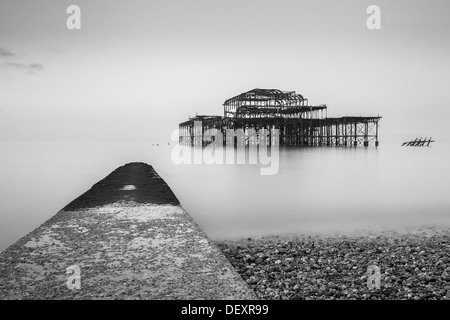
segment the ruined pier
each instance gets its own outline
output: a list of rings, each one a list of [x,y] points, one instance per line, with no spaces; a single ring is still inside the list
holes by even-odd
[[[179,142],[186,145],[206,144],[201,140],[207,131],[213,129],[226,136],[227,131],[233,130],[236,135],[243,135],[247,144],[251,143],[253,137],[263,130],[269,134],[268,141],[273,144],[299,146],[360,146],[379,145],[379,124],[380,116],[359,116],[327,117],[327,105],[310,105],[307,99],[293,91],[283,91],[276,89],[254,89],[224,101],[223,107],[224,116],[204,115],[197,115],[179,124]],[[278,130],[276,135],[273,130]],[[276,141],[271,137],[276,136]]]

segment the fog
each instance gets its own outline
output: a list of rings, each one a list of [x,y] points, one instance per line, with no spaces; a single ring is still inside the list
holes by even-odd
[[[23,140],[94,141],[141,141],[167,139],[180,122],[197,113],[223,114],[222,104],[226,99],[254,88],[273,88],[296,91],[308,98],[312,104],[328,104],[328,116],[361,115],[382,115],[381,138],[385,141],[400,141],[422,136],[433,136],[441,141],[448,140],[447,120],[449,116],[450,93],[447,89],[450,75],[449,2],[444,0],[420,1],[377,1],[381,11],[381,30],[369,30],[366,25],[368,7],[373,2],[356,0],[350,1],[205,1],[76,1],[81,9],[81,30],[68,30],[66,25],[68,1],[18,1],[1,1],[0,20],[0,47],[11,55],[0,54],[0,139],[11,141]],[[29,69],[31,64],[42,67]]]

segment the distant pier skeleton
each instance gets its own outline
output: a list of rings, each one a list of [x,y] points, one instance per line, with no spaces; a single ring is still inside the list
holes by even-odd
[[[281,145],[304,146],[360,146],[379,145],[378,134],[380,116],[372,117],[355,116],[335,117],[327,117],[327,106],[323,104],[315,106],[309,105],[308,100],[294,91],[283,91],[276,89],[254,89],[226,100],[223,105],[224,111],[224,116],[208,115],[197,115],[179,124],[179,142],[186,145],[196,145],[200,140],[200,144],[206,144],[201,138],[207,129],[217,129],[225,135],[227,129],[241,129],[245,132],[247,144],[251,143],[250,134],[261,129],[266,129],[271,134],[275,129],[279,129],[279,141],[272,141],[271,136],[267,141]],[[201,129],[194,125],[201,122]]]

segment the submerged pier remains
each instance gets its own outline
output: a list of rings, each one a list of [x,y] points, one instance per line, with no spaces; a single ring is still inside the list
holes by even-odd
[[[268,142],[274,144],[300,146],[360,146],[379,145],[378,134],[380,116],[361,116],[327,117],[327,105],[310,105],[307,99],[293,91],[283,91],[276,89],[254,89],[224,101],[223,107],[224,116],[204,115],[197,115],[179,124],[179,143],[187,145],[207,144],[201,138],[207,129],[216,129],[226,136],[227,129],[240,130],[245,134],[247,143],[252,139],[248,139],[261,129],[268,130],[270,136],[276,130],[280,130],[276,141],[269,136]]]
[[[402,143],[402,146],[422,146],[420,147],[426,146],[430,146],[431,143],[436,141],[434,141],[431,137],[427,140],[427,138],[421,139],[423,138],[416,138],[415,140]]]
[[[256,299],[255,295],[220,251],[180,205],[170,188],[149,165],[142,163],[130,163],[117,169],[32,232],[24,237],[0,254],[0,299],[202,299]]]

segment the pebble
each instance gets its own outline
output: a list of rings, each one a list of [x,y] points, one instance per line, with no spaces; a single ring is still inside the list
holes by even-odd
[[[245,240],[245,245],[238,241],[234,242],[230,241],[218,243],[219,247],[244,279],[249,282],[259,298],[264,299],[379,299],[445,299],[450,293],[450,230],[447,235],[435,234],[430,236],[416,235],[371,236],[301,237],[288,241],[278,238]],[[367,269],[370,264],[376,264],[381,270],[381,285],[379,289],[369,290]]]

